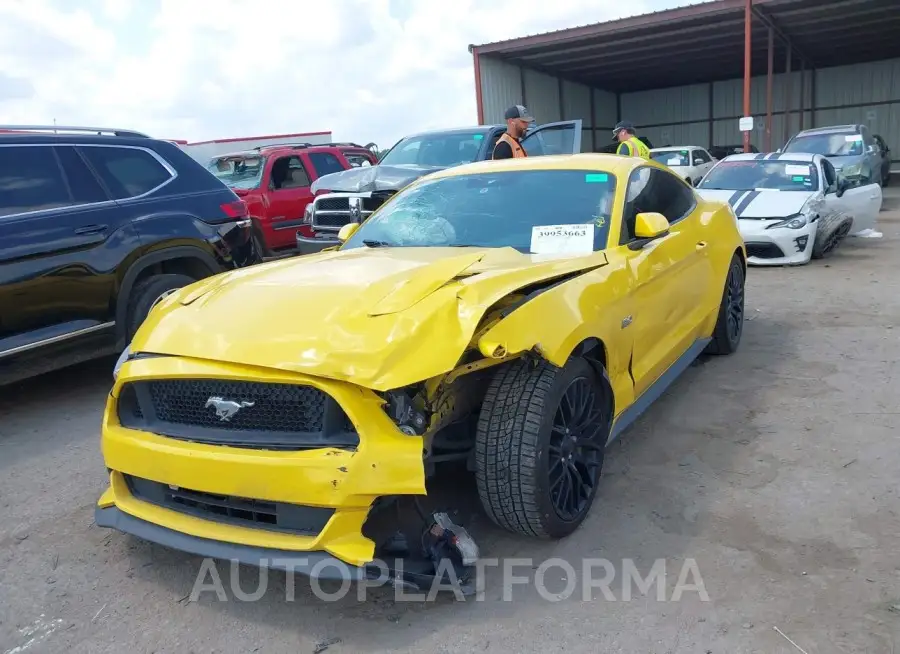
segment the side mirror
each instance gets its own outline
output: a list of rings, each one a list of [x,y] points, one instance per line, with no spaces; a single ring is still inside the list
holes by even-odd
[[[662,214],[653,212],[647,212],[645,213],[640,213],[636,216],[635,235],[637,239],[643,239],[652,240],[661,237],[668,233],[669,229],[669,222]]]
[[[347,241],[357,230],[361,225],[358,223],[348,223],[341,227],[338,234],[338,238],[342,243]]]
[[[782,153],[782,148],[778,148],[776,151],[776,153]]]

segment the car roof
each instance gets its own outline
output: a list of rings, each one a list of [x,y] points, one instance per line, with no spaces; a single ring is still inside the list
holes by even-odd
[[[424,131],[406,135],[401,140],[431,135],[447,134],[468,133],[486,133],[495,129],[501,128],[505,129],[505,125],[482,125],[466,127],[461,127],[447,128]]]
[[[172,143],[165,139],[155,139],[147,137],[131,136],[118,136],[109,134],[71,133],[49,134],[50,133],[2,132],[0,136],[0,144],[54,144],[67,145],[71,144],[100,145],[114,145],[144,147],[146,148],[162,142]]]
[[[777,161],[782,160],[786,161],[813,162],[823,155],[799,152],[782,153],[772,152],[770,153],[741,153],[730,155],[723,160],[735,161],[744,160],[773,161]]]
[[[805,135],[824,134],[837,133],[849,131],[860,131],[860,125],[856,124],[849,124],[847,125],[828,126],[817,128],[812,128],[799,132],[798,135]]]
[[[647,165],[667,171],[667,167],[656,162],[634,157],[624,157],[620,155],[599,153],[581,153],[575,154],[550,155],[498,160],[489,160],[459,165],[429,174],[427,178],[432,179],[495,172],[508,172],[522,170],[582,170],[613,174],[618,177],[627,176],[635,167]]]

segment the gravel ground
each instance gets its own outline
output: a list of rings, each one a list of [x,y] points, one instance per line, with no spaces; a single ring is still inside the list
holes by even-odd
[[[202,560],[93,526],[93,505],[106,483],[98,446],[98,426],[110,378],[111,361],[84,365],[3,390],[0,400],[0,654],[138,652],[251,652],[278,653],[540,651],[651,653],[890,653],[900,650],[900,525],[897,476],[900,448],[896,384],[900,354],[900,253],[900,192],[890,189],[880,221],[883,240],[847,243],[832,259],[800,268],[752,270],[748,282],[748,322],[740,351],[732,357],[710,359],[695,365],[609,453],[599,499],[583,528],[562,543],[539,543],[502,534],[477,514],[467,521],[487,558],[567,559],[578,570],[584,557],[606,558],[616,573],[608,598],[599,589],[585,602],[581,582],[572,596],[551,603],[530,586],[517,586],[505,602],[501,574],[489,571],[482,601],[396,602],[388,591],[370,591],[366,602],[357,601],[355,590],[338,602],[322,602],[298,579],[294,601],[287,601],[286,575],[270,572],[266,591],[257,602],[236,600],[228,564],[218,565],[227,602],[208,592],[194,602],[190,597]],[[620,583],[627,558],[645,578],[658,558],[666,560],[665,601],[634,586],[628,600]],[[690,589],[671,602],[684,561],[693,560],[709,601]],[[547,571],[546,586],[558,594],[564,585],[559,567]],[[258,570],[242,569],[243,592],[250,593],[259,581]]]

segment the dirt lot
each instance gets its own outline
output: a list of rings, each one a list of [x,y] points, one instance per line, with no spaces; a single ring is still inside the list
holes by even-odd
[[[801,268],[750,271],[746,334],[738,355],[705,361],[693,367],[609,454],[599,500],[585,526],[563,543],[536,543],[499,533],[478,516],[467,520],[487,557],[547,559],[560,556],[580,570],[583,557],[603,557],[616,567],[617,581],[626,558],[645,576],[656,559],[666,559],[668,601],[685,559],[695,560],[710,601],[688,590],[679,602],[658,601],[655,590],[624,601],[619,580],[611,585],[615,602],[594,591],[594,601],[583,601],[581,585],[570,598],[555,603],[520,585],[506,602],[499,572],[488,576],[484,601],[393,602],[389,593],[370,593],[368,602],[357,602],[355,592],[337,603],[324,603],[299,582],[294,601],[286,601],[285,575],[270,573],[267,593],[257,602],[237,601],[229,588],[229,565],[219,565],[228,602],[207,593],[194,603],[189,597],[202,561],[95,527],[91,507],[106,483],[98,448],[98,429],[112,362],[84,366],[4,390],[0,396],[0,654],[135,652],[315,652],[391,652],[552,651],[727,654],[800,652],[776,628],[810,654],[900,652],[900,505],[897,389],[900,352],[900,192],[891,190],[881,219],[882,241],[849,242],[831,260]],[[247,569],[241,576],[245,593],[252,591],[260,576]],[[562,590],[559,568],[547,574],[547,586]]]

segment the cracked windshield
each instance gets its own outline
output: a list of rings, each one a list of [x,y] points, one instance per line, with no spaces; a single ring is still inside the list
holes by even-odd
[[[808,191],[818,188],[818,178],[816,167],[807,162],[735,160],[737,161],[723,161],[710,171],[697,189],[714,190],[732,190],[761,189],[785,191]]]
[[[224,183],[234,189],[242,189],[246,190],[255,188],[259,186],[264,168],[265,158],[260,156],[228,156],[220,157],[212,161],[207,168],[211,172]]]
[[[512,247],[524,253],[533,252],[533,228],[540,226],[592,226],[594,251],[605,248],[615,192],[615,175],[583,170],[534,170],[529,171],[487,173],[448,177],[423,182],[397,195],[361,226],[345,244],[344,249],[363,247],[425,247],[430,246],[471,247]]]

